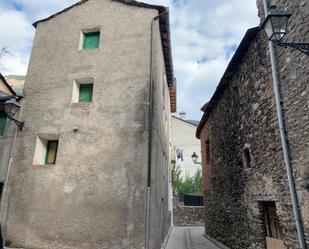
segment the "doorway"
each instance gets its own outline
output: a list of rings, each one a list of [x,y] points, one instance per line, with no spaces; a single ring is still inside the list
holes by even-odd
[[[263,210],[265,227],[266,233],[266,243],[267,249],[287,249],[284,245],[283,239],[283,235],[280,226],[279,219],[277,215],[276,205],[274,201],[268,201],[266,202],[262,202],[262,206]]]

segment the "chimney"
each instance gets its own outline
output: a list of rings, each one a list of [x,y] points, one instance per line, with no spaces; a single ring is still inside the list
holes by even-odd
[[[183,111],[179,113],[179,118],[183,120],[186,120],[186,113]]]

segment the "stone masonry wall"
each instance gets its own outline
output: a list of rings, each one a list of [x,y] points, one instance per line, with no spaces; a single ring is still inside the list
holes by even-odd
[[[294,175],[294,179],[298,195],[298,199],[307,242],[309,245],[309,193],[308,189],[309,183],[309,75],[309,56],[290,48],[289,49],[277,47],[281,84],[281,92],[282,96],[287,138],[289,145],[290,157]],[[279,0],[273,0],[269,3],[276,5],[278,9],[282,10],[292,14],[288,24],[288,34],[283,38],[283,42],[309,42],[309,2],[306,0],[293,1]],[[264,15],[262,0],[257,0],[257,4],[259,11],[259,15],[262,19]]]
[[[261,201],[275,201],[280,225],[285,245],[288,249],[298,248],[297,236],[280,139],[277,120],[271,71],[266,35],[261,30],[256,39],[250,46],[244,58],[225,89],[214,109],[211,113],[201,134],[202,149],[208,137],[210,142],[211,161],[210,166],[209,193],[205,195],[206,229],[207,234],[233,248],[265,248],[265,228],[261,206]],[[299,195],[299,204],[303,220],[305,232],[308,240],[308,224],[309,220],[308,209],[308,190],[306,183],[308,179],[309,152],[308,117],[309,110],[308,101],[309,86],[308,81],[308,62],[309,57],[295,50],[278,48],[278,53],[284,113],[290,154],[296,185]],[[308,1],[286,1],[285,8],[294,13],[290,22],[291,29],[296,29],[286,39],[290,41],[299,41],[308,37]],[[251,163],[251,167],[247,169],[243,162],[243,148],[249,148]]]
[[[176,226],[203,226],[204,224],[204,208],[202,207],[181,206],[180,206],[176,206],[173,210],[174,224]]]
[[[175,226],[202,226],[205,224],[204,219],[205,211],[203,206],[184,206],[183,202],[179,201],[178,197],[174,197],[173,200],[173,222]]]

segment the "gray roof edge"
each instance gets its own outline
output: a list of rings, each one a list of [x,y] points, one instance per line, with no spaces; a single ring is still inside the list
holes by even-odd
[[[136,1],[134,0],[110,0],[112,1],[121,3],[138,7],[151,8],[159,10],[161,12],[167,10],[167,7],[159,5],[154,5]],[[76,3],[64,9],[53,14],[46,18],[44,18],[34,22],[33,25],[36,28],[39,23],[47,21],[63,13],[64,13],[77,6],[79,6],[91,0],[81,0]]]
[[[185,120],[177,117],[173,115],[170,115],[174,118],[176,118],[176,119],[184,122],[194,126],[196,127],[199,125],[197,124],[196,124],[190,121],[195,121],[193,120]],[[200,122],[198,121],[196,120],[196,122]]]

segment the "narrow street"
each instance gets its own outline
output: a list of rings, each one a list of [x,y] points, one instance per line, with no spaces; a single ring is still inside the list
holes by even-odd
[[[219,247],[207,239],[203,236],[204,232],[204,227],[173,227],[169,240],[165,249],[220,249],[220,247]]]

